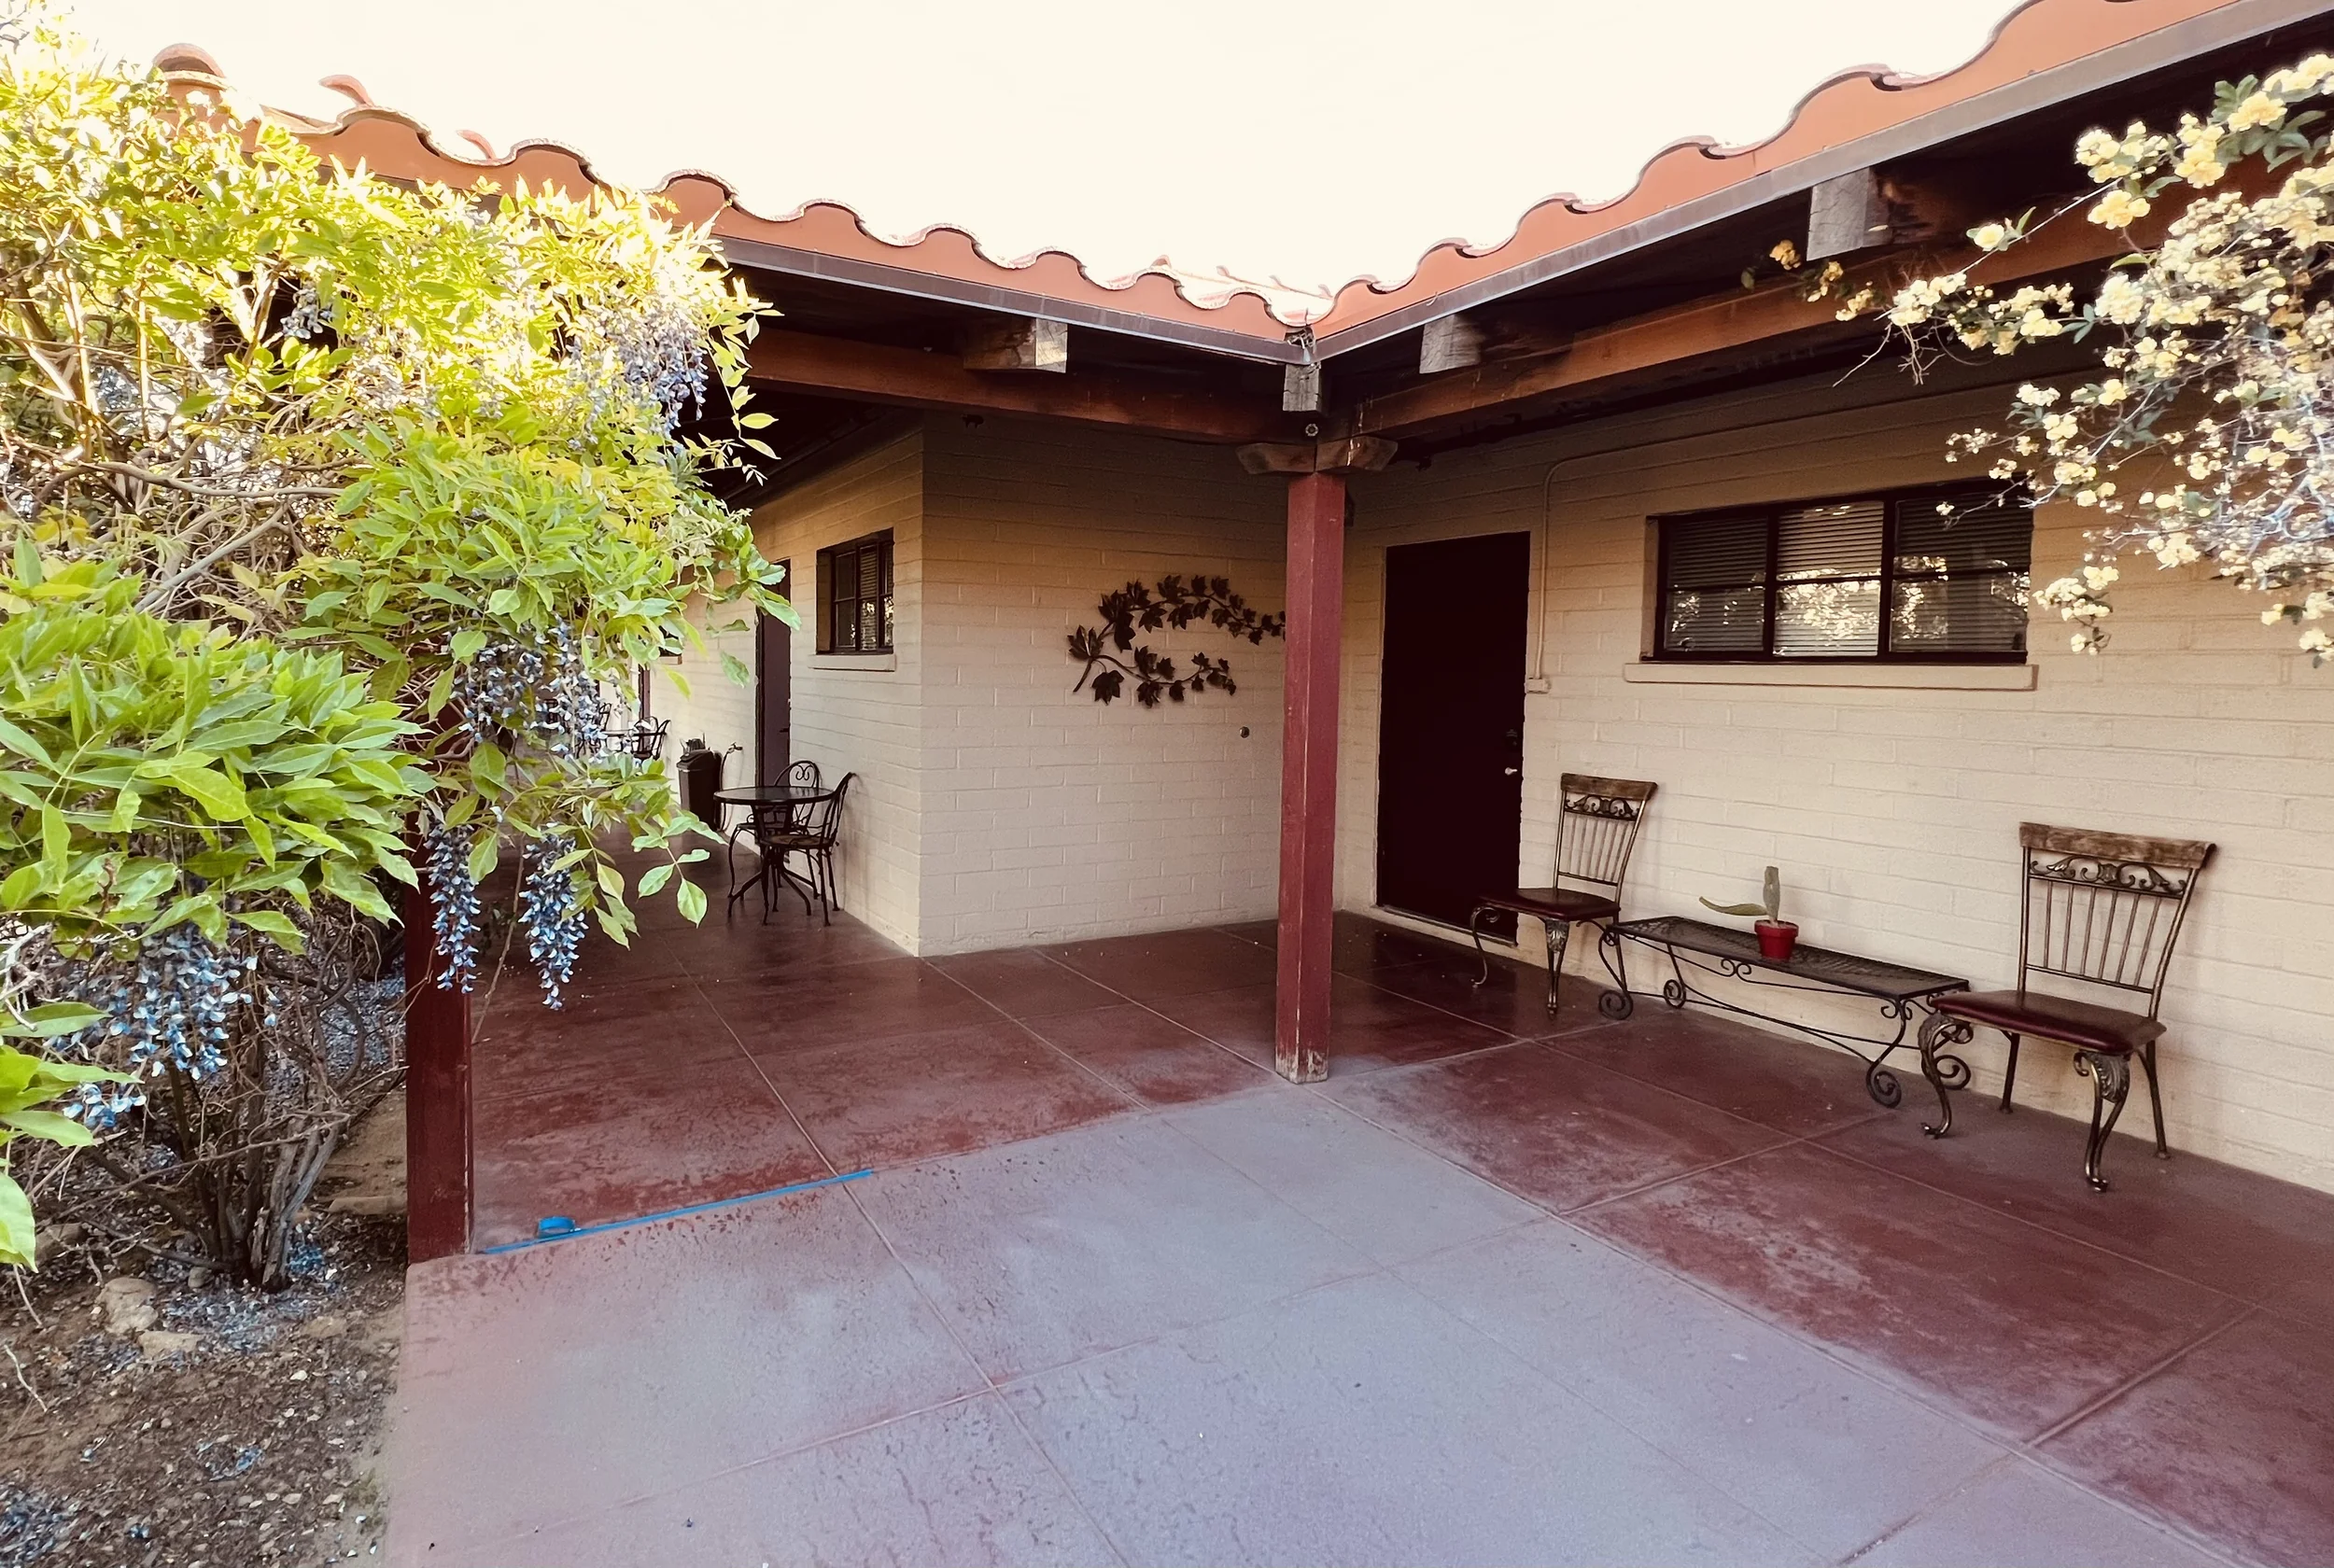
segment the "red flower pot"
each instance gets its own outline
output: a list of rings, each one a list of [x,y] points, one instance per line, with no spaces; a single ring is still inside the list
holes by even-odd
[[[1789,961],[1794,948],[1799,929],[1795,923],[1787,921],[1771,921],[1763,919],[1756,922],[1754,929],[1763,957],[1769,961],[1778,963]]]

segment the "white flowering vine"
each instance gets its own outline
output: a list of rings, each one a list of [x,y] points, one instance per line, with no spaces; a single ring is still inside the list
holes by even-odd
[[[1877,311],[1917,369],[1939,357],[2010,353],[2044,340],[2100,341],[2100,377],[2071,388],[2022,385],[2002,427],[1957,435],[1953,453],[1987,460],[1995,478],[2027,482],[2039,500],[2063,497],[2100,514],[2084,567],[2035,595],[2074,626],[2073,647],[2093,652],[2103,643],[2118,556],[2144,550],[2167,567],[2205,561],[2215,575],[2274,598],[2262,619],[2300,623],[2299,645],[2322,663],[2334,648],[2334,149],[2315,101],[2334,93],[2334,55],[2320,54],[2264,77],[2221,84],[2209,116],[2187,115],[2168,133],[2134,121],[2121,133],[2094,128],[2074,148],[2096,189],[2051,212],[1979,225],[1967,237],[1984,254],[2010,249],[2052,222],[2084,220],[2120,233],[2155,213],[2162,236],[2118,260],[2093,289],[2055,282],[1996,290],[1961,270],[1851,291],[1836,266],[1810,281],[1808,298],[1838,298],[1842,320]]]

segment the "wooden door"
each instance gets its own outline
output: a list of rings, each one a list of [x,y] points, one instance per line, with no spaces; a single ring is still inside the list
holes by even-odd
[[[1514,533],[1394,547],[1387,551],[1378,814],[1378,903],[1390,909],[1463,927],[1482,893],[1516,887],[1518,872],[1530,535]],[[1513,916],[1486,918],[1483,930],[1512,939]]]
[[[755,783],[781,783],[791,762],[791,629],[778,618],[763,613],[756,628]],[[780,568],[790,591],[792,586],[790,563],[780,562]]]

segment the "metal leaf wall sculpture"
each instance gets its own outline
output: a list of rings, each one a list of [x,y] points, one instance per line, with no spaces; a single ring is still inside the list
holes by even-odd
[[[1073,691],[1090,687],[1096,701],[1107,704],[1123,694],[1130,677],[1134,682],[1134,697],[1143,707],[1156,707],[1163,697],[1173,703],[1213,687],[1229,694],[1237,691],[1229,662],[1202,653],[1192,654],[1188,671],[1179,671],[1174,661],[1136,643],[1137,634],[1164,628],[1179,630],[1202,621],[1258,646],[1266,636],[1284,637],[1287,616],[1259,613],[1230,589],[1227,579],[1195,574],[1188,581],[1174,574],[1161,579],[1155,591],[1137,581],[1102,597],[1098,608],[1104,625],[1076,629],[1068,636],[1069,655],[1084,666]]]

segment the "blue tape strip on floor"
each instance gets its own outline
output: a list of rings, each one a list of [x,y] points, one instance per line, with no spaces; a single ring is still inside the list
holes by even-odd
[[[869,1169],[864,1169],[738,1197],[665,1211],[633,1218],[581,1226],[571,1225],[535,1237],[478,1249],[480,1255],[501,1253],[661,1221],[723,1210],[772,1197],[854,1181],[873,1174]],[[555,1216],[544,1222],[546,1225],[564,1217]]]

